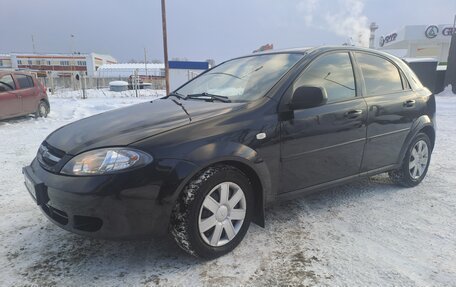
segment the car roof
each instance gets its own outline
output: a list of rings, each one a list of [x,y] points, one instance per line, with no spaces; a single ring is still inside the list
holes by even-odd
[[[13,71],[3,70],[5,71],[0,71],[0,76],[6,75],[8,74],[12,74],[16,75],[19,74],[33,76],[30,72],[26,71]]]
[[[397,57],[391,54],[381,51],[369,48],[360,47],[354,46],[341,46],[329,46],[307,47],[302,47],[286,49],[273,50],[261,51],[263,52],[249,54],[238,58],[251,57],[251,56],[262,55],[277,54],[290,53],[306,55],[311,54],[318,54],[326,52],[337,51],[356,51],[369,53],[374,54],[377,56],[384,57],[396,63],[406,75],[407,77],[412,79],[412,81],[408,80],[414,89],[422,87],[422,85],[415,73],[411,69],[404,61]]]
[[[359,51],[372,53],[396,59],[396,57],[392,55],[385,52],[369,48],[360,47],[356,46],[345,46],[342,45],[338,46],[328,46],[306,47],[302,47],[290,48],[274,50],[269,50],[251,54],[249,55],[264,55],[268,54],[289,53],[308,54],[314,52],[322,52],[342,50]]]

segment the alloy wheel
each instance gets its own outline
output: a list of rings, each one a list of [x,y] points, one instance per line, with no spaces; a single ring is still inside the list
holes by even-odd
[[[410,154],[409,165],[409,172],[411,177],[415,180],[419,179],[425,171],[428,164],[429,150],[429,148],[427,144],[424,140],[419,140],[414,146]]]
[[[233,240],[241,228],[245,218],[247,204],[244,192],[238,185],[232,182],[222,182],[213,188],[205,197],[201,206],[198,219],[198,227],[200,235],[204,242],[214,247],[222,246]]]

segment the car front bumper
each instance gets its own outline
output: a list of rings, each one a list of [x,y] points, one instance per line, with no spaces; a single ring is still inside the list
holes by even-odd
[[[173,206],[185,177],[186,171],[190,172],[195,166],[189,162],[173,160],[165,160],[153,166],[129,172],[109,175],[77,177],[52,173],[42,168],[36,159],[28,166],[23,169],[26,187],[45,215],[53,222],[62,228],[75,233],[94,237],[114,239],[145,238],[154,235],[163,235],[167,231]]]

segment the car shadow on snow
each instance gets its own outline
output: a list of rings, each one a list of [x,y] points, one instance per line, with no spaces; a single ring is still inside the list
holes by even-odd
[[[39,221],[44,223],[24,232],[21,239],[9,255],[8,260],[12,263],[27,262],[23,264],[16,264],[21,267],[19,273],[26,281],[41,285],[53,285],[71,278],[79,282],[85,281],[94,283],[114,278],[121,280],[126,277],[130,279],[134,278],[139,283],[146,285],[150,283],[156,284],[165,277],[177,272],[187,272],[197,265],[206,264],[206,261],[192,257],[181,251],[169,237],[156,238],[144,241],[112,241],[88,238],[69,233],[44,220]],[[368,179],[364,179],[307,196],[298,197],[292,200],[277,204],[266,210],[266,229],[252,228],[247,237],[250,246],[254,245],[255,238],[263,236],[265,232],[273,237],[277,226],[293,219],[295,215],[304,216],[306,212],[318,210],[325,213],[328,208],[356,200],[374,196],[379,193],[394,193],[402,189],[391,183],[387,176],[381,175]],[[244,241],[235,253],[243,252]],[[234,255],[228,253],[227,257]],[[279,249],[279,245],[273,247]]]
[[[0,120],[0,127],[3,126],[9,125],[22,123],[24,122],[28,122],[32,120],[40,120],[34,117],[36,116],[30,115],[25,115],[27,116],[22,116],[9,119]]]

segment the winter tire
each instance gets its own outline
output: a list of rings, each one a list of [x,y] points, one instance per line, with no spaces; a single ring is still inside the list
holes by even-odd
[[[35,113],[35,117],[38,118],[38,117],[42,117],[46,118],[48,114],[50,109],[48,104],[43,100],[42,99],[38,105],[37,109]]]
[[[210,167],[197,175],[187,184],[174,208],[171,223],[171,234],[179,246],[188,253],[198,257],[209,259],[221,256],[231,251],[241,242],[247,231],[251,220],[253,208],[253,196],[250,182],[246,175],[236,168],[224,165]]]
[[[424,133],[419,133],[414,139],[411,143],[408,149],[402,164],[401,168],[389,172],[390,177],[394,183],[407,187],[413,187],[419,184],[424,178],[426,176],[430,161],[432,149],[432,146],[429,137]]]

